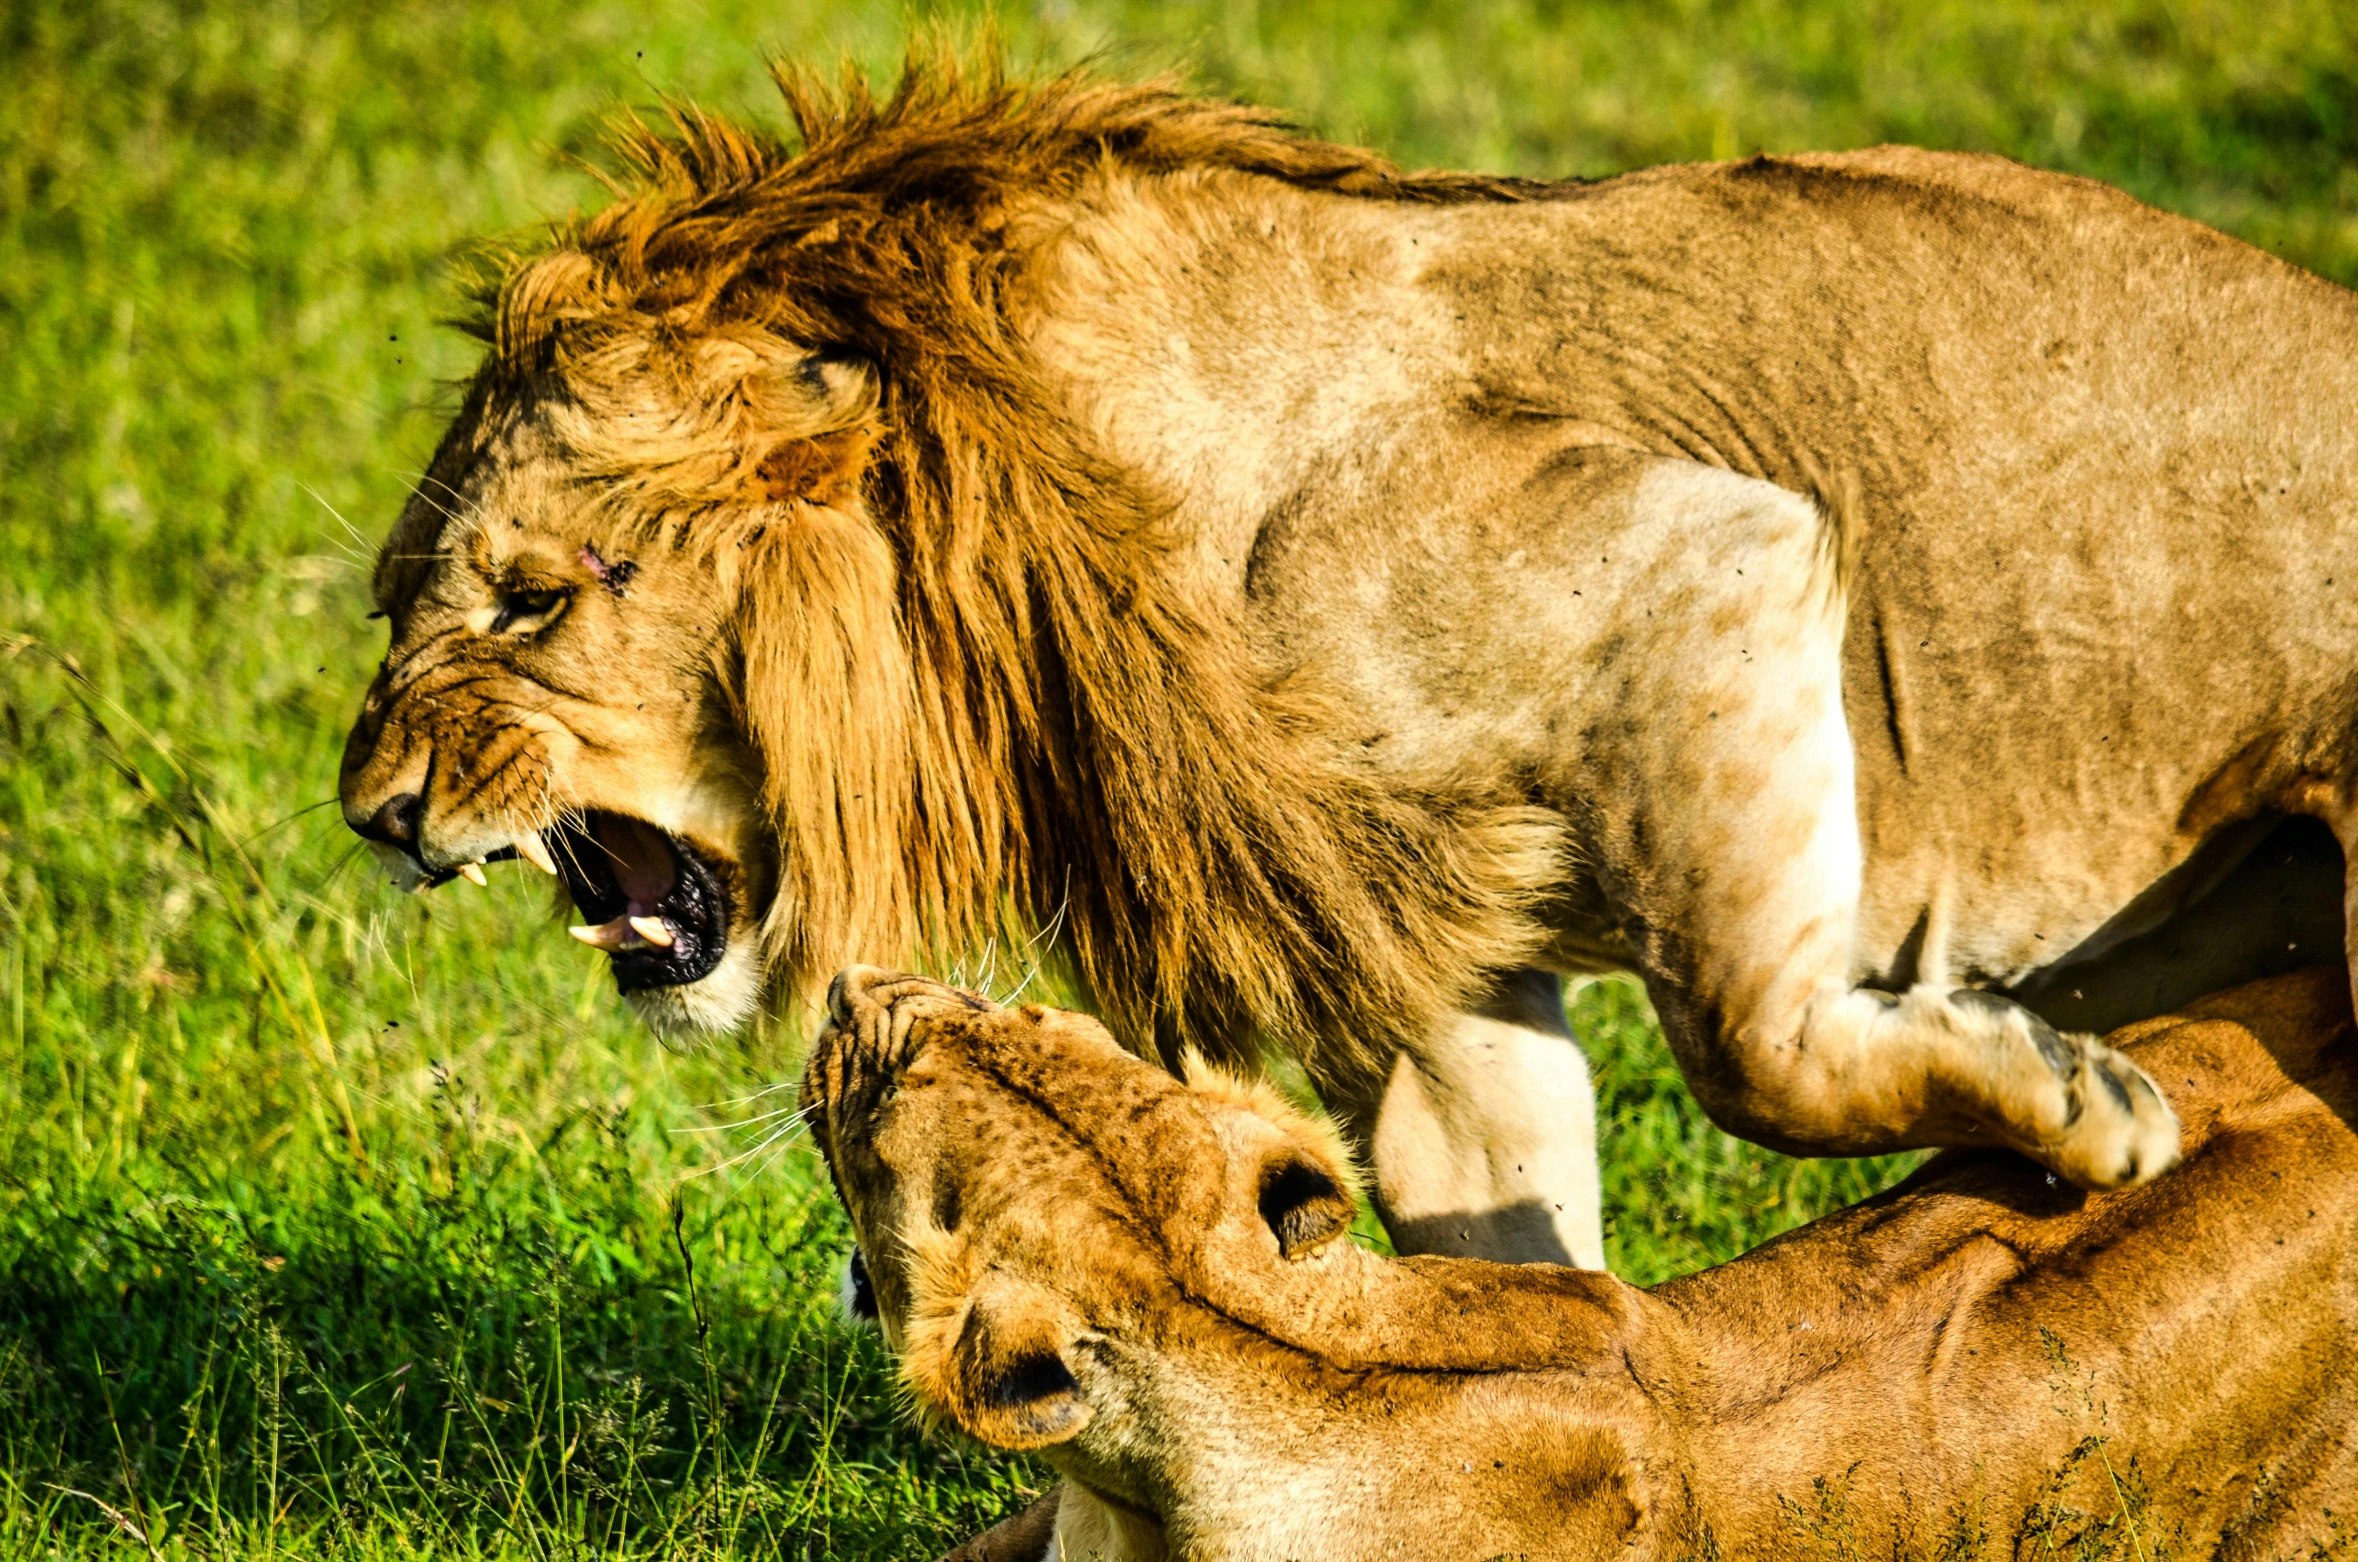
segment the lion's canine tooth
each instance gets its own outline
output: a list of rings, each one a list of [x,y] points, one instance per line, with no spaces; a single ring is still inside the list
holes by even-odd
[[[460,864],[456,870],[458,874],[477,886],[487,886],[487,878],[479,861]]]
[[[592,947],[611,953],[641,946],[640,941],[632,929],[628,918],[618,917],[607,923],[595,926],[579,925],[568,929],[570,936]]]
[[[533,866],[552,876],[556,876],[557,870],[550,853],[537,832],[525,831],[515,838],[514,847],[519,857]]]
[[[674,935],[661,918],[646,916],[633,916],[628,918],[629,925],[645,942],[668,949],[674,945]]]

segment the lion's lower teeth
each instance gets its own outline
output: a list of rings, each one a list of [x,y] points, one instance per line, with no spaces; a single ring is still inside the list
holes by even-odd
[[[610,953],[645,947],[644,943],[633,929],[631,918],[618,917],[606,923],[594,926],[584,925],[572,927],[568,930],[571,936],[589,946]]]
[[[569,929],[570,935],[584,944],[608,953],[628,952],[653,947],[668,949],[674,946],[675,936],[668,924],[658,917],[625,915],[600,925],[579,925]]]

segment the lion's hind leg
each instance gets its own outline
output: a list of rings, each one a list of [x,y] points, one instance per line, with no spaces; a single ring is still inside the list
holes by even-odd
[[[1546,972],[1525,970],[1505,974],[1476,1009],[1448,1017],[1424,1045],[1399,1055],[1382,1078],[1322,1083],[1322,1093],[1373,1164],[1375,1203],[1399,1251],[1604,1268],[1594,1095],[1586,1058],[1565,1020],[1561,983]]]

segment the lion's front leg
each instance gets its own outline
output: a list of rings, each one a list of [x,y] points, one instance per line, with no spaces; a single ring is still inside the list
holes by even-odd
[[[2014,1002],[1937,980],[1899,996],[1856,987],[1856,932],[1864,876],[1852,738],[1843,701],[1842,656],[1851,517],[1765,482],[1691,464],[1658,461],[1639,469],[1609,516],[1613,564],[1680,589],[1633,591],[1593,626],[1576,747],[1566,746],[1567,798],[1586,813],[1592,866],[1630,943],[1691,1089],[1723,1127],[1796,1154],[1865,1154],[1929,1145],[2004,1144],[2087,1187],[2116,1187],[2154,1176],[2177,1158],[2177,1126],[2163,1098],[2132,1064],[2094,1040],[2063,1035]]]
[[[1936,980],[1898,995],[1853,985],[1862,866],[1851,743],[1831,628],[1794,613],[1783,631],[1754,621],[1748,661],[1721,658],[1742,672],[1663,694],[1670,708],[1681,694],[1697,709],[1674,751],[1634,765],[1655,781],[1624,818],[1624,837],[1647,842],[1647,858],[1625,866],[1645,933],[1647,979],[1668,1038],[1699,1101],[1729,1130],[1790,1153],[1859,1155],[1932,1145],[2008,1145],[2089,1189],[2134,1186],[2177,1161],[2178,1125],[2163,1096],[2134,1064],[2092,1037],[2063,1034],[2013,1000]]]
[[[1718,834],[1704,871],[1662,875],[1686,892],[1656,911],[1649,986],[1690,1086],[1714,1119],[1733,1132],[1788,1153],[1864,1155],[1922,1146],[2003,1145],[2021,1151],[2082,1188],[2130,1187],[2166,1170],[2178,1158],[2179,1128],[2167,1102],[2139,1068],[2093,1037],[2060,1033],[2030,1010],[1997,994],[1933,983],[1895,994],[1853,986],[1851,972],[1858,894],[1856,827],[1846,774],[1829,778],[1812,818],[1781,818],[1773,799],[1740,811],[1746,829]]]
[[[1902,995],[1827,985],[1792,1019],[1748,1013],[1725,1014],[1687,1074],[1712,1117],[1733,1132],[1789,1153],[1867,1155],[1923,1146],[2004,1145],[2025,1154],[2082,1188],[2112,1189],[2137,1185],[2168,1169],[2179,1157],[2179,1129],[2173,1112],[2143,1070],[2093,1037],[2059,1032],[2018,1003],[1979,990],[1917,987]]]
[[[1935,983],[1895,994],[1853,986],[1851,973],[1858,900],[1858,845],[1846,765],[1817,789],[1791,791],[1790,818],[1769,798],[1737,812],[1745,828],[1717,833],[1704,870],[1661,876],[1684,891],[1656,916],[1649,986],[1687,1080],[1713,1118],[1735,1133],[1790,1153],[1862,1155],[1921,1146],[1997,1144],[2015,1148],[2081,1187],[2132,1187],[2166,1170],[2178,1158],[2179,1128],[2167,1102],[2139,1068],[2093,1037],[2060,1033],[2028,1008],[1992,993]]]
[[[1922,1146],[2005,1145],[2026,1154],[2080,1187],[2129,1187],[2158,1175],[2178,1159],[2178,1125],[2164,1098],[2137,1066],[2093,1037],[2060,1033],[2028,1008],[1997,994],[1935,982],[1897,994],[1852,985],[1859,856],[1847,764],[1828,763],[1812,787],[1751,792],[1750,807],[1728,810],[1742,828],[1718,829],[1699,819],[1664,819],[1654,833],[1665,843],[1703,838],[1708,868],[1686,871],[1667,851],[1656,883],[1676,888],[1650,908],[1649,988],[1691,1088],[1716,1121],[1731,1131],[1788,1153],[1866,1155]],[[1810,755],[1795,751],[1787,763],[1807,769]]]
[[[1561,986],[1551,974],[1525,970],[1505,976],[1478,1009],[1449,1018],[1424,1047],[1398,1055],[1386,1078],[1326,1089],[1325,1094],[1373,1164],[1375,1203],[1399,1250],[1604,1268],[1592,1089],[1586,1061],[1564,1018]]]

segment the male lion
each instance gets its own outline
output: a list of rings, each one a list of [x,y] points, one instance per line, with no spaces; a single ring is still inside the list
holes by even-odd
[[[1241,108],[1076,78],[1020,87],[917,65],[889,102],[784,81],[804,151],[683,111],[674,137],[634,133],[643,185],[513,269],[483,321],[492,348],[376,573],[393,642],[348,745],[344,813],[414,883],[515,853],[559,872],[626,995],[664,1027],[725,1028],[764,1002],[795,1009],[844,960],[974,949],[1003,927],[1055,928],[1092,1000],[1139,1043],[1237,1057],[1267,1037],[1291,1045],[1370,1158],[1389,1229],[1410,1248],[1602,1262],[1589,1085],[1556,978],[1608,966],[1641,973],[1695,1094],[1730,1129],[1792,1152],[2003,1143],[2089,1188],[2131,1185],[2169,1164],[2177,1130],[2147,1078],[2077,1034],[2341,942],[2336,832],[2354,824],[2358,313],[2346,291],[2104,187],[1987,158],[1892,149],[1659,169],[1591,185],[1404,173]],[[2209,906],[2237,936],[2192,938],[2171,917]]]
[[[2297,1556],[2358,1493],[2358,1266],[2358,1064],[2345,972],[2326,967],[2241,988],[2114,1038],[2180,1094],[2188,1165],[2161,1184],[2089,1197],[2011,1156],[1953,1154],[1886,1194],[1699,1274],[1642,1291],[1603,1273],[1452,1258],[1385,1259],[1339,1238],[1351,1219],[1348,1171],[1331,1138],[1260,1088],[1191,1067],[1186,1084],[1127,1054],[1084,1015],[998,1007],[940,984],[856,967],[839,978],[804,1080],[804,1105],[866,1259],[864,1296],[926,1412],[1000,1448],[1040,1450],[1065,1478],[1049,1538],[1036,1510],[1026,1561],[1348,1562],[1352,1559],[1783,1557],[1801,1553],[1812,1522],[1830,1554],[1926,1554],[1966,1532],[2073,1552],[2072,1514],[2123,1519],[2189,1555]]]

